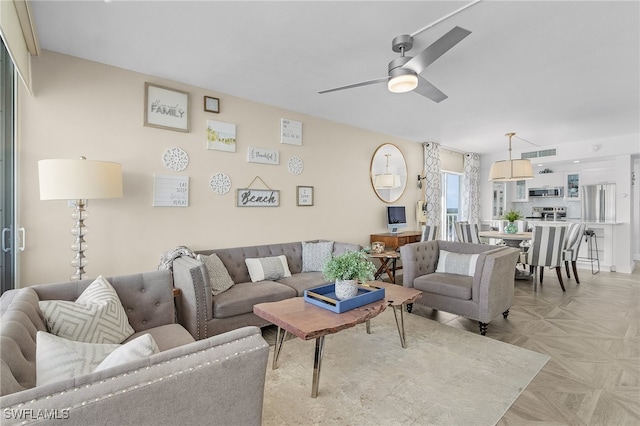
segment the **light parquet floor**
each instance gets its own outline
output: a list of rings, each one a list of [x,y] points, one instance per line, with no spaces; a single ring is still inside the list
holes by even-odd
[[[548,355],[552,357],[499,422],[499,426],[520,425],[640,425],[640,265],[636,265],[635,273],[631,274],[604,272],[592,275],[590,270],[578,269],[581,284],[577,285],[575,279],[567,279],[563,269],[566,292],[562,293],[555,272],[546,270],[543,284],[534,293],[532,281],[516,281],[514,301],[507,321],[500,316],[489,324],[488,337]],[[414,313],[457,328],[479,333],[477,322],[414,305]]]

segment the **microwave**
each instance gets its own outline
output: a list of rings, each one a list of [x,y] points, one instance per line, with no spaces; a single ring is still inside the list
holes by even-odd
[[[563,197],[563,192],[564,192],[562,187],[551,187],[547,188],[530,188],[528,192],[530,197]]]

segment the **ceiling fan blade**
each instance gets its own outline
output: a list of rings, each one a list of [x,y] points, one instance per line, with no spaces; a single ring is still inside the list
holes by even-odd
[[[411,59],[407,63],[403,65],[403,68],[408,68],[419,74],[429,65],[470,34],[472,32],[457,26],[451,30]]]
[[[322,94],[352,88],[368,85],[386,82],[389,80],[389,76],[387,76],[375,79],[357,83],[348,85],[320,91],[317,93]]]
[[[448,97],[432,84],[422,77],[418,75],[418,85],[413,91],[418,93],[432,100],[437,103],[442,101]]]

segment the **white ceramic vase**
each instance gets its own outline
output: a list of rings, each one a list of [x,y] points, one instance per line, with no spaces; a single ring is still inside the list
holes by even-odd
[[[335,292],[336,296],[339,300],[343,300],[351,298],[356,296],[358,292],[357,284],[357,280],[336,280],[335,285]]]

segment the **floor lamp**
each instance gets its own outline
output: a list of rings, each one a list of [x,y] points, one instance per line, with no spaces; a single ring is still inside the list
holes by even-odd
[[[84,268],[88,262],[84,255],[84,251],[88,250],[88,245],[84,240],[84,235],[88,232],[83,222],[88,217],[85,207],[88,199],[117,198],[123,197],[122,172],[121,164],[117,163],[91,160],[82,157],[78,159],[54,159],[42,160],[38,161],[40,197],[41,200],[70,200],[74,207],[71,217],[75,221],[75,225],[71,232],[76,238],[70,249],[76,253],[70,264],[77,269],[70,280],[80,280],[87,277]]]

